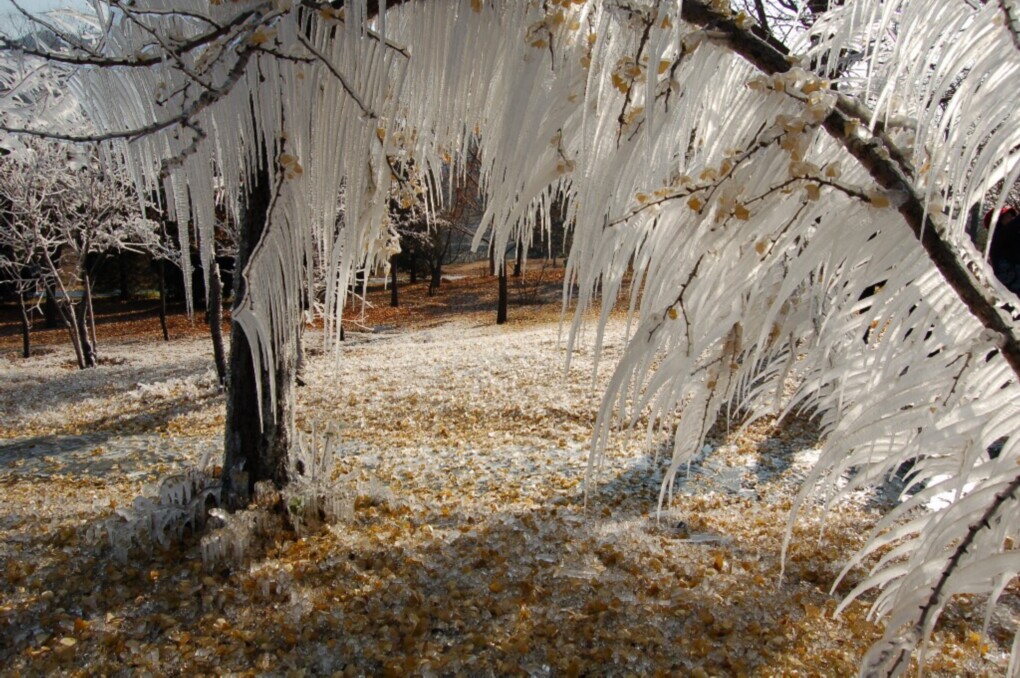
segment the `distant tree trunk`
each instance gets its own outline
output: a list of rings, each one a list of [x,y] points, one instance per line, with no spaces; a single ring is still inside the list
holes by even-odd
[[[222,300],[222,283],[218,261],[212,256],[210,273],[209,306],[207,313],[213,347],[214,359],[218,381],[221,387],[226,386],[227,369],[222,328],[223,317]]]
[[[54,329],[58,327],[60,320],[59,321],[60,312],[55,297],[51,288],[46,285],[45,294],[45,298],[43,311],[44,315],[44,324],[47,329]]]
[[[31,353],[31,341],[30,337],[31,323],[26,300],[27,290],[18,294],[19,300],[19,305],[21,316],[23,343],[23,358],[29,358]]]
[[[59,277],[54,273],[56,269],[51,260],[47,260],[50,272],[53,276],[47,284],[47,295],[53,298],[60,317],[68,331],[79,369],[86,369],[86,363],[81,342],[81,334],[79,330],[79,322],[75,312],[74,304],[68,298],[61,284],[62,298],[61,302],[56,303],[56,293],[50,286],[53,280],[59,281]]]
[[[493,241],[490,241],[488,248],[489,262],[489,275],[491,276],[495,275],[496,271],[495,262],[495,245]]]
[[[497,315],[496,322],[498,326],[507,322],[508,293],[507,286],[507,275],[506,262],[504,261],[499,267],[498,290],[498,298]]]
[[[122,253],[117,257],[118,264],[119,282],[120,287],[119,294],[120,300],[123,302],[129,301],[132,296],[130,286],[130,277],[128,271],[128,258],[126,254]]]
[[[97,363],[94,345],[90,339],[89,320],[90,289],[85,276],[86,284],[82,300],[77,304],[78,308],[76,312],[74,302],[68,299],[66,303],[73,327],[73,332],[76,336],[78,346],[80,346],[80,368],[88,368],[95,367]]]
[[[85,307],[90,341],[94,358],[98,357],[98,343],[95,325],[95,319],[93,298],[91,280],[89,274],[86,270],[83,275],[85,286]]]
[[[522,274],[522,247],[520,242],[518,241],[515,246],[515,262],[513,272],[513,278],[520,278]]]
[[[409,273],[409,284],[416,284],[418,281],[418,274],[416,262],[410,266]]]
[[[64,321],[70,335],[73,348],[75,352],[79,369],[86,369],[88,366],[84,350],[82,344],[82,334],[79,328],[79,322],[72,303],[68,302],[66,306],[65,316]]]
[[[160,258],[159,263],[159,319],[164,341],[169,342],[169,336],[167,320],[166,295],[167,296],[165,273],[165,260]]]
[[[91,347],[87,352],[83,344],[87,339],[84,319],[78,317],[75,311],[75,305],[62,281],[59,268],[50,252],[43,250],[43,257],[46,270],[46,283],[47,295],[53,297],[59,314],[69,334],[79,369],[84,369],[95,365],[91,360]],[[60,302],[56,302],[56,291],[58,287],[61,294]],[[59,262],[59,251],[56,255]]]
[[[390,281],[391,285],[390,306],[395,308],[399,306],[398,288],[397,267],[396,257],[395,255],[390,258]]]
[[[442,260],[432,263],[430,267],[430,279],[428,291],[428,296],[433,296],[440,286],[442,277]]]
[[[241,221],[236,266],[229,363],[225,433],[225,451],[223,469],[223,500],[229,509],[243,508],[251,501],[256,481],[269,480],[278,488],[287,481],[287,452],[292,439],[293,416],[293,387],[296,364],[285,346],[275,346],[276,365],[262,364],[261,374],[256,374],[252,356],[252,348],[237,321],[239,306],[245,301],[247,292],[244,272],[257,245],[264,233],[271,199],[271,178],[267,169],[260,169],[253,178],[248,191],[245,213]],[[270,379],[275,380],[276,396],[275,408],[270,397]],[[260,379],[263,386],[261,399],[257,387]]]
[[[76,332],[81,349],[81,363],[80,367],[85,368],[95,367],[97,363],[94,348],[89,338],[88,325],[84,307],[83,305],[75,315],[75,319],[77,323]]]

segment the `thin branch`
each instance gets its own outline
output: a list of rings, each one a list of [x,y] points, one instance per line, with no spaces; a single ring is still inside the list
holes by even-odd
[[[165,63],[166,54],[162,52],[149,56],[123,57],[106,57],[94,53],[84,45],[77,44],[70,36],[29,14],[20,8],[15,1],[11,0],[12,4],[27,16],[86,54],[76,55],[55,52],[14,44],[8,39],[0,36],[0,45],[3,49],[14,50],[54,62],[80,66],[146,68]],[[254,16],[259,15],[269,3],[262,3],[254,8],[238,14],[227,23],[219,26],[215,29],[199,35],[176,46],[176,54],[184,54],[209,44],[229,34],[233,29],[241,26]],[[274,13],[268,16],[274,17],[278,15]]]
[[[366,27],[364,30],[364,35],[374,40],[379,42],[388,48],[400,54],[409,60],[411,57],[405,46],[386,38],[375,31]],[[333,9],[330,3],[315,2],[312,0],[302,0],[301,5],[306,8],[316,11],[332,10]],[[368,19],[373,18],[378,15],[379,10],[378,2],[368,2]],[[408,0],[390,0],[387,4],[387,10],[392,9],[397,6],[402,4]],[[346,24],[346,20],[340,16],[334,19],[341,24]]]
[[[149,8],[141,8],[133,5],[127,6],[120,0],[110,0],[110,5],[123,9],[129,8],[132,13],[139,15],[148,15],[164,17],[183,17],[200,21],[208,24],[212,27],[218,29],[223,28],[223,25],[215,21],[207,15],[182,9],[164,10]]]
[[[112,4],[120,8],[124,13],[126,18],[152,37],[161,49],[163,54],[167,56],[176,64],[178,69],[191,80],[197,83],[207,90],[212,89],[212,85],[189,67],[181,57],[181,52],[166,42],[158,32],[135,16],[131,8],[122,4],[117,0],[113,0]]]
[[[56,35],[73,46],[85,52],[91,53],[91,50],[82,42],[75,39],[57,27],[37,16],[30,13],[20,6],[16,0],[8,0],[23,17],[31,23],[42,27]]]
[[[763,0],[754,0],[755,7],[758,15],[759,23],[764,31],[771,32]]]
[[[618,118],[617,145],[619,146],[621,139],[623,130],[627,123],[626,116],[627,110],[630,105],[634,87],[637,79],[633,79],[627,89],[623,104]],[[634,63],[639,66],[642,55],[649,39],[651,30],[655,22],[655,16],[644,16],[645,26],[639,41],[637,53],[634,58]],[[651,70],[657,68],[657,65],[649,64],[646,70],[646,77],[653,77]]]
[[[196,152],[201,142],[207,138],[206,132],[194,121],[188,119],[183,122],[182,126],[193,131],[194,137],[187,147],[175,156],[163,160],[160,169],[160,178],[166,178],[172,170],[182,166],[188,158]]]
[[[8,132],[50,139],[80,143],[120,140],[132,141],[177,126],[188,127],[198,132],[192,119],[205,109],[227,95],[241,78],[254,51],[252,47],[246,47],[238,51],[236,60],[228,73],[224,83],[217,88],[204,91],[194,102],[179,114],[170,118],[132,129],[92,134],[74,134],[54,132],[28,128],[13,128],[0,123],[0,129]],[[169,164],[180,164],[175,159]],[[190,153],[195,150],[189,145]]]
[[[990,529],[992,520],[1007,501],[1015,499],[1020,486],[1020,475],[1017,475],[995,498],[985,510],[980,519],[969,526],[966,534],[956,547],[947,564],[943,567],[938,580],[932,589],[927,601],[920,608],[921,614],[912,629],[918,632],[923,632],[928,620],[940,607],[940,602],[942,594],[954,572],[959,566],[963,558],[977,537],[978,533],[985,529]],[[906,661],[905,651],[897,658],[897,664]]]
[[[378,115],[367,106],[361,98],[354,90],[345,77],[333,64],[328,58],[324,55],[299,31],[297,37],[304,47],[320,61],[337,79],[345,91],[358,105],[364,113],[374,120],[378,119]]]

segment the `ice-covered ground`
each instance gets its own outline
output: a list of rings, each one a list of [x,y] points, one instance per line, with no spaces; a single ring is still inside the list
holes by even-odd
[[[609,325],[600,375],[592,382],[592,347],[583,344],[567,373],[556,323],[526,323],[499,327],[470,316],[447,323],[401,331],[350,334],[336,360],[311,338],[307,385],[298,391],[300,428],[335,426],[342,434],[334,471],[351,482],[349,518],[309,535],[279,534],[255,549],[240,568],[205,570],[194,541],[123,564],[87,536],[120,507],[164,477],[221,450],[223,399],[216,388],[207,341],[106,344],[99,369],[79,372],[63,348],[27,361],[0,355],[0,535],[0,573],[4,574],[0,618],[0,666],[37,673],[80,667],[92,672],[149,671],[155,674],[242,671],[282,674],[300,668],[312,674],[529,675],[633,674],[740,675],[849,675],[880,630],[865,619],[866,605],[855,602],[839,620],[830,614],[858,572],[833,595],[827,591],[844,558],[859,546],[878,512],[867,500],[833,511],[819,540],[820,511],[809,506],[796,530],[784,581],[779,586],[779,545],[794,492],[818,445],[811,427],[803,421],[715,435],[662,514],[655,513],[664,464],[649,453],[642,435],[617,432],[587,502],[584,483],[589,438],[602,384],[623,346],[623,323]],[[948,610],[927,665],[933,675],[1001,673],[1007,633],[978,636],[980,605],[966,601]]]

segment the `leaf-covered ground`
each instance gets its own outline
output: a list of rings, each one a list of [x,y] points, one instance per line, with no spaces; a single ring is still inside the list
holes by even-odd
[[[867,604],[855,602],[837,619],[834,607],[864,573],[852,572],[833,595],[828,591],[846,556],[862,544],[886,497],[865,497],[830,514],[819,539],[820,510],[809,507],[798,524],[784,579],[779,581],[781,540],[792,498],[819,442],[809,422],[764,423],[742,433],[720,430],[660,514],[656,510],[664,463],[648,451],[643,435],[619,432],[586,500],[587,447],[601,384],[623,347],[623,321],[611,324],[600,373],[593,387],[591,344],[583,346],[566,373],[555,305],[511,308],[512,323],[497,328],[487,307],[496,288],[493,278],[454,279],[438,298],[409,287],[403,309],[388,309],[381,292],[341,350],[339,364],[311,340],[308,385],[299,390],[300,426],[335,424],[344,440],[335,467],[351,485],[349,518],[302,536],[279,528],[254,546],[242,566],[208,568],[201,559],[196,538],[121,563],[95,534],[105,521],[164,477],[221,450],[223,399],[216,389],[208,340],[186,327],[167,345],[148,317],[146,337],[101,338],[102,365],[86,373],[72,369],[68,347],[48,344],[27,361],[16,356],[16,337],[4,338],[0,364],[0,662],[4,674],[67,674],[472,675],[853,675],[860,656],[881,630],[866,620]],[[1012,590],[984,638],[982,600],[961,600],[947,611],[927,656],[929,675],[996,675],[1004,671],[1017,592]]]

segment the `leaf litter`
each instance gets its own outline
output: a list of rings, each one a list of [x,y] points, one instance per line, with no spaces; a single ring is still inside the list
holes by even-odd
[[[557,324],[540,318],[499,328],[471,315],[400,332],[350,333],[335,369],[331,355],[313,349],[299,401],[299,429],[332,427],[339,435],[329,467],[347,505],[332,524],[295,532],[267,523],[239,563],[208,567],[196,536],[118,561],[94,530],[138,497],[155,493],[159,479],[199,464],[221,448],[223,400],[217,389],[205,340],[139,344],[106,342],[107,363],[89,372],[69,372],[63,350],[5,364],[0,396],[0,478],[5,500],[0,510],[0,664],[10,673],[357,675],[854,675],[862,652],[881,634],[860,602],[833,618],[838,600],[866,573],[854,571],[834,594],[828,591],[845,558],[859,548],[887,498],[866,497],[828,512],[820,537],[821,506],[802,511],[781,583],[779,545],[794,494],[818,444],[810,421],[760,422],[741,432],[718,429],[659,513],[656,508],[666,461],[649,451],[644,435],[620,430],[586,495],[587,452],[601,386],[623,346],[623,322],[612,322],[594,385],[591,348],[581,348],[566,373]],[[925,668],[930,675],[985,675],[1005,672],[1012,620],[995,618],[986,637],[980,634],[983,601],[964,597],[949,608],[932,641]]]

